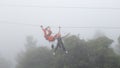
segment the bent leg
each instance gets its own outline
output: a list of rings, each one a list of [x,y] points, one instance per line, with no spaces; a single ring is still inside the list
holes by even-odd
[[[54,51],[55,53],[56,51],[60,45],[58,41],[57,44],[57,45]]]
[[[66,49],[61,39],[61,46],[64,51],[66,51]]]

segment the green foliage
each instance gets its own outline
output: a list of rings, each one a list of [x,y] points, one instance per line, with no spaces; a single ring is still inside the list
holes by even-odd
[[[29,50],[36,48],[37,44],[37,42],[38,41],[34,40],[33,36],[27,36],[26,39],[26,43],[25,44],[26,50],[28,50],[31,49]]]
[[[110,46],[112,44],[113,40],[110,39],[105,36],[101,36],[91,40],[87,41],[79,39],[78,37],[74,35],[64,39],[64,42],[65,46],[69,53],[65,55],[64,56],[64,52],[61,49],[57,51],[57,53],[54,57],[52,54],[52,50],[47,49],[49,48],[43,47],[37,47],[31,50],[27,50],[26,52],[22,54],[23,56],[18,58],[18,59],[20,58],[20,60],[18,62],[17,68],[120,68],[120,58],[119,58],[120,56],[116,55]]]
[[[19,60],[18,68],[41,68],[39,67],[44,68],[49,68],[49,66],[53,64],[51,64],[52,58],[53,60],[52,54],[47,48],[43,47],[39,48],[36,48],[36,49],[25,53],[25,55],[22,59],[24,60],[20,61]]]
[[[0,58],[0,68],[11,68],[11,66],[10,62],[5,59],[1,57]]]
[[[112,43],[114,41],[104,36],[103,37],[99,37],[99,38],[88,41],[88,46],[90,46],[92,50],[92,56],[90,57],[94,57],[95,62],[94,60],[94,62],[96,66],[96,67],[103,68],[114,68],[114,66],[117,68],[119,68],[120,64],[118,67],[119,62],[120,62],[118,57],[117,56],[110,47],[110,46]],[[117,59],[119,60],[116,60]]]
[[[119,56],[120,54],[120,35],[118,38],[118,44],[116,46],[116,52]]]
[[[118,42],[120,45],[120,35],[118,38]]]

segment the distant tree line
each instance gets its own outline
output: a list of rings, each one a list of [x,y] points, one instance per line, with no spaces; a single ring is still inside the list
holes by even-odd
[[[10,61],[7,60],[1,56],[0,57],[0,68],[11,68],[12,67],[12,63],[11,65]]]
[[[69,53],[65,55],[63,51],[60,48],[57,52],[55,56],[51,54],[53,53],[53,51],[46,47],[37,47],[37,43],[33,37],[32,36],[28,36],[27,39],[27,41],[25,45],[26,49],[25,51],[18,54],[17,61],[18,62],[16,68],[120,68],[120,55],[116,54],[111,47],[110,47],[113,42],[113,40],[103,35],[104,36],[100,36],[87,41],[83,40],[85,39],[80,39],[78,36],[72,35],[64,39],[64,42],[65,46]],[[119,45],[120,43],[120,36],[118,39]]]

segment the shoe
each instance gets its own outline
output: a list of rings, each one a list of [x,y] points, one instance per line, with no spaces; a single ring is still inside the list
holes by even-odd
[[[54,49],[54,45],[52,43],[51,48]]]
[[[53,55],[55,55],[55,52],[53,52]]]
[[[66,54],[68,54],[68,51],[65,51]]]

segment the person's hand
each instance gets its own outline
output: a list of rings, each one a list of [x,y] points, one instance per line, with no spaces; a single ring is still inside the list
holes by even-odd
[[[59,28],[61,28],[60,25]]]
[[[43,28],[42,24],[40,27]]]
[[[47,28],[50,28],[50,26],[47,26]]]

